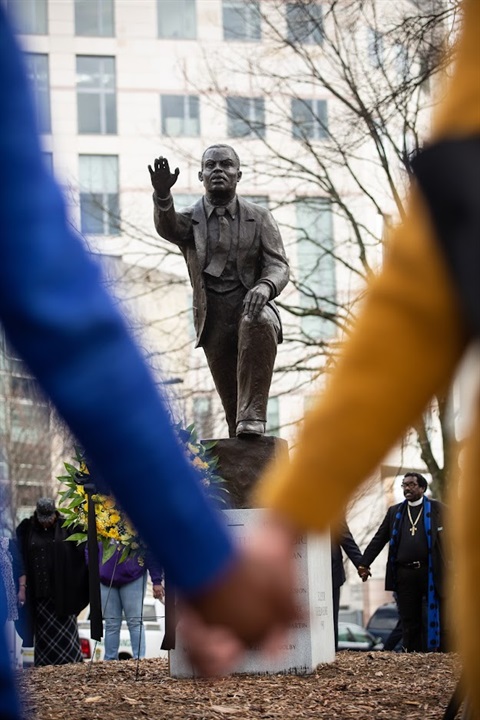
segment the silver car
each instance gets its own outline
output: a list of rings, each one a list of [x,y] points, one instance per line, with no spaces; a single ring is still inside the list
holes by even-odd
[[[361,626],[353,623],[339,622],[338,645],[338,650],[349,650],[362,651],[383,650],[383,644],[380,638],[373,635],[367,630]]]

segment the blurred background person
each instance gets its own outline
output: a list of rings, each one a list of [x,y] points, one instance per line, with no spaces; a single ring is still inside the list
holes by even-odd
[[[15,540],[11,538],[0,537],[0,544],[0,592],[4,592],[5,603],[0,616],[0,627],[5,629],[12,667],[16,667],[20,656],[20,641],[16,632],[15,623],[19,617],[19,608],[23,608],[25,603],[26,583],[26,578],[22,559]]]
[[[357,569],[362,562],[362,554],[356,542],[353,537],[346,521],[347,520],[343,520],[336,533],[332,533],[331,542],[332,578],[333,602],[334,635],[335,639],[335,650],[338,650],[338,628],[341,587],[345,582],[346,578],[342,549]]]
[[[84,545],[66,541],[68,537],[78,531],[74,527],[66,528],[61,526],[65,518],[57,511],[53,499],[43,497],[37,501],[35,513],[21,522],[17,528],[17,536],[25,567],[27,583],[25,641],[34,647],[34,666],[65,664],[82,661],[76,616],[88,603],[88,575]],[[29,642],[32,636],[33,643]]]
[[[122,562],[119,562],[123,549],[121,545],[106,562],[102,562],[102,548],[99,552],[100,572],[100,584],[103,620],[105,624],[104,642],[105,650],[104,660],[118,660],[121,625],[124,614],[129,631],[133,658],[145,658],[145,632],[143,620],[143,605],[147,584],[147,571],[151,578],[153,595],[156,599],[163,600],[163,573],[149,554],[140,562],[138,556],[132,555]]]

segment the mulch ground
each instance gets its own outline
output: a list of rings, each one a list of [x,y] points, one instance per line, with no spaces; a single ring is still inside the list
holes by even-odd
[[[19,678],[26,719],[31,720],[175,720],[301,720],[319,718],[323,720],[441,720],[459,674],[458,661],[454,655],[434,654],[404,654],[381,652],[365,653],[341,652],[334,663],[319,666],[314,674],[307,676],[236,676],[218,679],[175,680],[169,677],[167,661],[159,659],[94,663],[29,669],[22,672]]]

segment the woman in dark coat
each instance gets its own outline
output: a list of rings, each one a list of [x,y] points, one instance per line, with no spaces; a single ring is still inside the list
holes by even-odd
[[[79,546],[74,542],[66,542],[67,537],[77,530],[62,527],[64,518],[59,514],[51,498],[42,498],[38,501],[34,514],[21,522],[17,529],[17,536],[25,567],[27,582],[25,614],[27,621],[23,631],[24,643],[34,645],[34,666],[63,664],[82,661],[76,616],[88,603],[88,577],[83,544]]]

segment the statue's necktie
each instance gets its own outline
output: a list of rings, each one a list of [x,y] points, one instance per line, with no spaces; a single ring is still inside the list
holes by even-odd
[[[231,233],[229,221],[225,214],[227,208],[223,207],[216,207],[215,210],[218,220],[218,241],[214,249],[209,263],[205,270],[205,272],[214,277],[220,277],[225,269],[230,249],[231,241]]]

